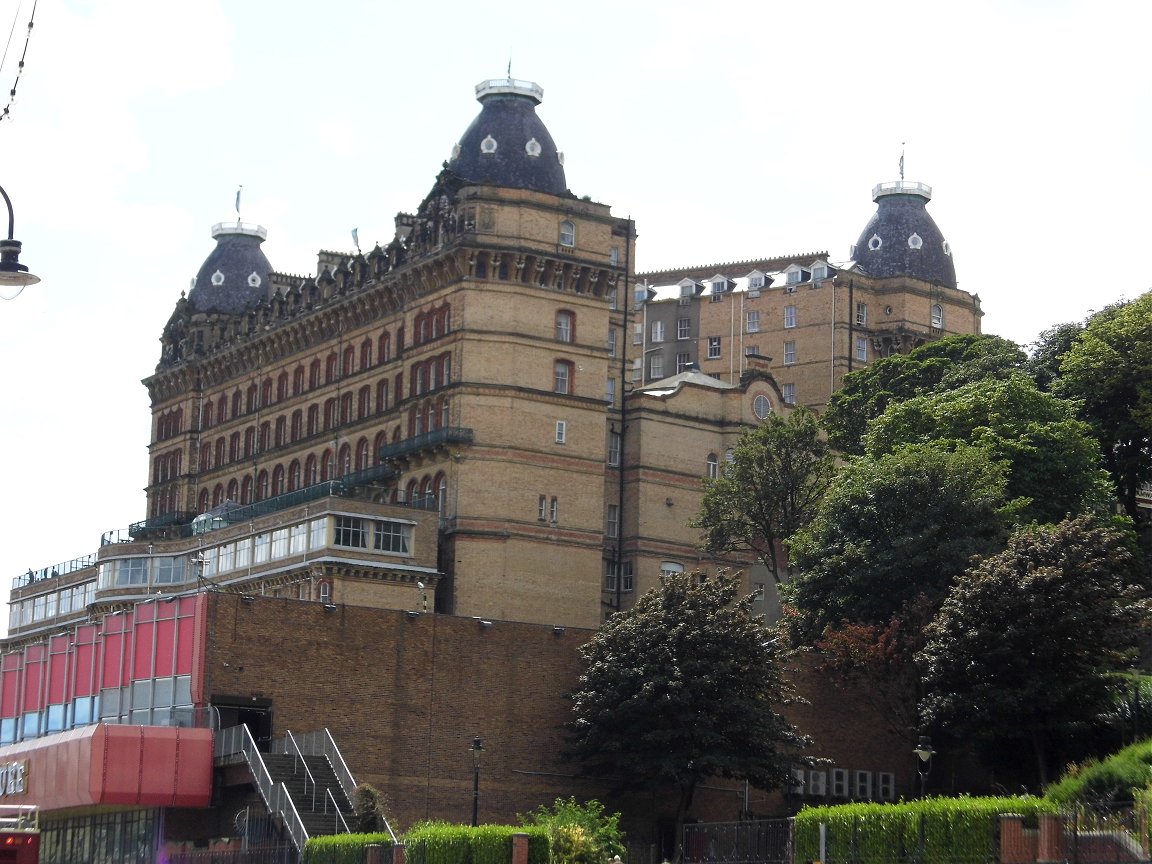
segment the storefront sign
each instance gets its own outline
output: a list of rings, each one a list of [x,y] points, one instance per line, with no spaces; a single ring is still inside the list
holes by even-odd
[[[26,794],[27,790],[26,780],[27,776],[27,760],[15,761],[17,762],[0,763],[0,798]]]

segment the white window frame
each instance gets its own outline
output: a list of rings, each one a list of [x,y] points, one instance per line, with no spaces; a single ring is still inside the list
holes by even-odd
[[[559,228],[559,243],[562,247],[573,248],[576,244],[576,227],[574,222],[566,219],[561,222]]]
[[[933,304],[930,309],[931,315],[931,327],[937,329],[943,329],[944,325],[944,310],[942,304]]]
[[[794,305],[788,305],[784,307],[784,327],[787,329],[791,329],[797,327],[797,307]]]
[[[686,340],[691,338],[691,318],[679,318],[677,321],[677,340]]]
[[[561,310],[556,313],[555,322],[555,337],[557,341],[565,343],[573,343],[575,314],[566,310]]]
[[[648,374],[650,380],[656,380],[664,377],[664,359],[662,353],[653,353],[649,358],[649,367]]]
[[[691,354],[688,352],[681,352],[676,354],[676,375],[686,370],[691,364]]]
[[[620,432],[610,432],[609,435],[607,457],[607,465],[615,467],[619,466],[621,461],[621,454],[622,438]]]
[[[664,342],[665,330],[663,321],[657,320],[651,322],[650,331],[650,341],[653,343],[660,343]]]
[[[784,365],[792,365],[797,362],[796,347],[796,341],[786,341],[784,344]]]
[[[786,404],[796,404],[796,384],[790,382],[782,384],[782,393],[783,399]]]
[[[853,774],[853,798],[857,800],[872,800],[872,771],[855,770]]]
[[[609,504],[606,509],[606,524],[605,537],[614,539],[620,537],[620,509],[618,504]]]
[[[560,444],[567,444],[566,427],[566,420],[557,420],[555,426],[555,443]]]
[[[746,324],[745,329],[747,333],[756,333],[760,332],[760,310],[748,310],[746,313]]]
[[[855,320],[856,326],[863,327],[867,327],[868,323],[868,307],[866,303],[860,302],[856,302]]]
[[[847,769],[841,768],[832,768],[832,778],[831,793],[833,797],[842,798],[847,798],[849,789],[849,773]]]
[[[722,345],[720,336],[710,336],[708,339],[708,359],[719,359],[722,355]]]
[[[895,792],[895,781],[894,774],[890,772],[878,772],[877,776],[878,798],[882,801],[893,801],[896,799]]]
[[[868,338],[863,336],[856,337],[855,354],[855,359],[860,362],[868,362]]]

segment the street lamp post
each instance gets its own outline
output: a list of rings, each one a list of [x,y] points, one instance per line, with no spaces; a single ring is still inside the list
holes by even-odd
[[[471,826],[476,827],[478,823],[479,783],[481,752],[483,752],[482,740],[478,735],[473,740],[471,749],[473,756],[473,794]]]
[[[28,271],[28,267],[19,263],[19,254],[21,250],[21,243],[14,239],[14,213],[11,201],[5,190],[0,186],[0,193],[6,205],[8,214],[8,232],[6,240],[0,238],[0,293],[7,299],[14,299],[26,286],[38,283],[41,279]]]
[[[929,736],[920,736],[918,745],[913,752],[918,757],[917,768],[920,780],[920,797],[924,798],[926,794],[926,781],[931,768],[931,761],[936,752],[932,748]]]

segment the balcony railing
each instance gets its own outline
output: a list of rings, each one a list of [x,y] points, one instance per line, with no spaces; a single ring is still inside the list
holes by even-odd
[[[90,554],[34,570],[30,570],[14,578],[12,584],[13,589],[25,587],[39,581],[57,578],[84,569],[95,566],[96,562],[96,554]]]
[[[390,444],[385,445],[381,448],[380,457],[381,462],[404,457],[408,454],[424,450],[429,450],[452,444],[471,444],[474,439],[474,433],[471,428],[461,427],[443,427],[425,433]]]

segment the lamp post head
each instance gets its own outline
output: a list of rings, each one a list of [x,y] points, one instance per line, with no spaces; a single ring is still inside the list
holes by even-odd
[[[26,287],[40,282],[40,278],[28,271],[28,267],[19,263],[19,256],[21,249],[21,242],[10,238],[0,240],[0,288],[6,296],[11,295],[9,299],[14,298]]]
[[[919,758],[921,762],[928,763],[935,754],[930,741],[930,738],[926,736],[920,736],[918,745],[913,752]]]
[[[474,762],[478,767],[480,760],[480,756],[484,749],[482,744],[482,740],[479,736],[475,736],[472,742],[471,748],[474,758]]]

